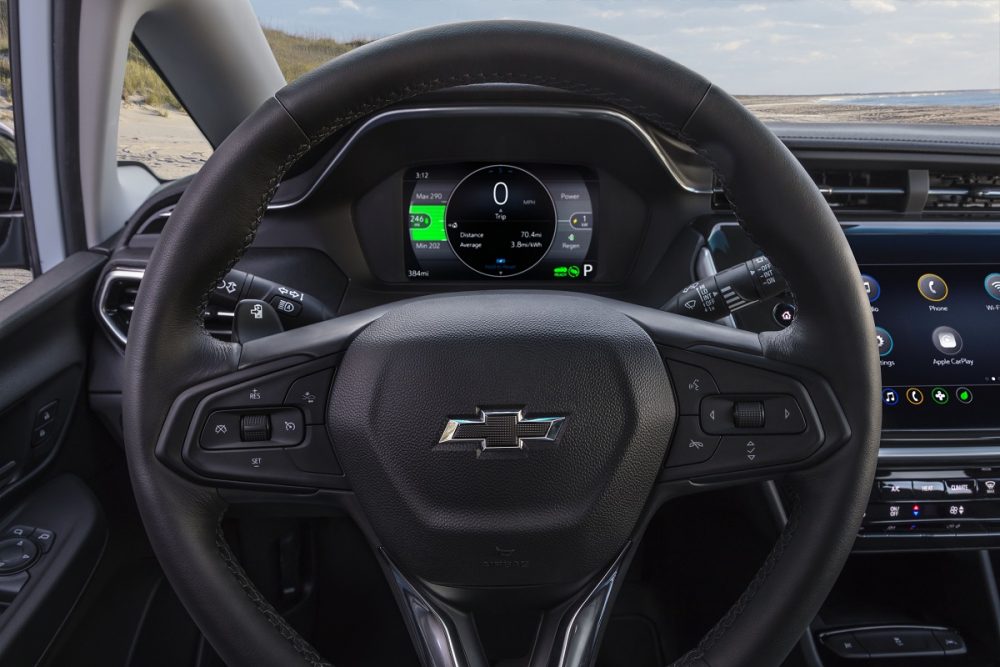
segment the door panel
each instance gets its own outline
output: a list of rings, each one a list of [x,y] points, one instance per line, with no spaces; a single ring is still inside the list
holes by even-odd
[[[82,391],[87,370],[87,346],[94,328],[91,302],[94,284],[106,258],[99,253],[81,252],[72,256],[0,302],[0,661],[4,664],[34,664],[43,656],[78,600],[98,562],[107,537],[103,509],[80,475],[92,449],[90,429],[82,426],[89,420]]]

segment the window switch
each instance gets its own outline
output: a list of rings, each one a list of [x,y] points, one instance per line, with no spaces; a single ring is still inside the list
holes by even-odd
[[[51,548],[55,538],[54,533],[49,530],[41,528],[36,528],[31,535],[31,540],[38,545],[42,553],[47,553]]]
[[[33,431],[31,441],[31,447],[37,447],[47,442],[52,434],[53,430],[53,426],[47,425],[43,425]]]
[[[26,525],[12,525],[4,531],[4,536],[9,537],[29,537],[34,532],[34,528]]]
[[[47,426],[53,423],[57,415],[59,401],[57,400],[51,402],[39,409],[36,415],[33,427],[36,430],[43,426]]]

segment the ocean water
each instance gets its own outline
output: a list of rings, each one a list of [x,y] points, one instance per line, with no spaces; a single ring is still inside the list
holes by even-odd
[[[991,90],[980,90],[870,94],[837,96],[830,96],[822,98],[820,102],[830,104],[843,104],[873,106],[973,106],[1000,107],[1000,88]]]

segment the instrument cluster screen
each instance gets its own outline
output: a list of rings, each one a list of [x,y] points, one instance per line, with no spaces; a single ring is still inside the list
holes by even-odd
[[[413,280],[449,280],[512,279],[568,281],[592,280],[596,272],[596,177],[585,169],[564,166],[491,164],[487,165],[436,165],[410,169],[404,178],[404,195],[406,235],[406,276]]]

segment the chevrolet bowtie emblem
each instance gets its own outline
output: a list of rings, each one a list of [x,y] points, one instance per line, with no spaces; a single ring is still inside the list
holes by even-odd
[[[554,444],[566,420],[565,416],[525,417],[521,410],[503,409],[480,409],[476,418],[453,418],[448,421],[438,443],[441,449],[465,448],[448,445],[465,445],[476,448],[481,452],[524,450],[528,446],[536,444]]]

